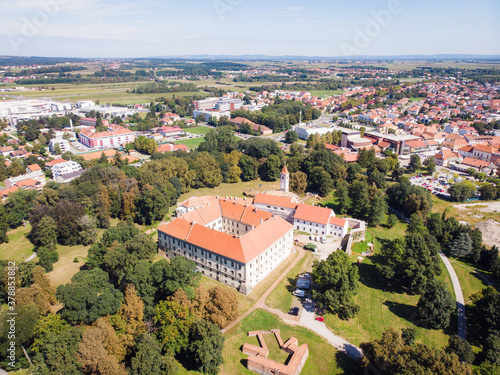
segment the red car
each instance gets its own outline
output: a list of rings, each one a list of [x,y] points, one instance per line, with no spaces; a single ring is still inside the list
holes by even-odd
[[[316,317],[316,319],[317,321],[324,322],[325,318],[324,320],[324,317],[318,316],[320,317]]]

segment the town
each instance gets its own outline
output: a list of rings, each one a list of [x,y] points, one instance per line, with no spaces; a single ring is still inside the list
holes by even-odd
[[[80,374],[105,375],[220,375],[415,374],[500,375],[500,83],[497,4],[475,4],[390,2],[257,4],[234,1],[158,3],[41,1],[36,4],[4,4],[5,20],[0,23],[0,114],[0,373],[17,375]]]

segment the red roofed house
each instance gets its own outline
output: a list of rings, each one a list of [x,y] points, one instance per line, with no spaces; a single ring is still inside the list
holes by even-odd
[[[173,127],[167,126],[165,126],[158,129],[158,133],[162,134],[165,137],[169,137],[185,135],[185,133],[181,128],[177,126]]]
[[[406,144],[409,148],[409,152],[412,153],[424,152],[427,148],[427,145],[425,141],[421,139],[420,140],[408,141],[407,140]]]
[[[40,166],[37,164],[31,164],[33,165],[28,165],[26,169],[27,173],[36,172],[34,171],[41,170]]]
[[[494,153],[498,153],[498,149],[488,145],[481,145],[481,144],[475,146],[473,152],[473,157],[482,160],[490,162]]]

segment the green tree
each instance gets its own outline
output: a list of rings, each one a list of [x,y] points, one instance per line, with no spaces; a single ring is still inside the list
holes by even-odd
[[[96,219],[88,215],[84,215],[79,219],[78,224],[80,228],[80,243],[86,246],[91,244],[95,242],[98,234],[97,229],[97,223]]]
[[[298,136],[296,132],[291,130],[287,132],[285,136],[285,142],[291,144],[292,144],[298,141]]]
[[[394,329],[390,329],[383,333],[382,338],[368,343],[362,343],[360,346],[363,351],[364,355],[361,360],[365,373],[376,373],[381,375],[404,374],[429,374],[436,375],[443,374],[470,375],[471,371],[470,365],[460,362],[457,356],[422,344],[416,345],[408,345],[403,339],[401,332]]]
[[[299,195],[303,195],[304,194],[307,187],[307,175],[303,172],[299,171],[291,174],[290,179],[290,186],[291,190]]]
[[[138,151],[149,155],[153,154],[158,147],[158,146],[155,140],[153,139],[142,136],[139,136],[135,141],[135,147]]]
[[[37,248],[37,256],[39,260],[39,265],[44,268],[46,272],[51,272],[53,269],[53,264],[57,262],[59,259],[59,255],[57,251],[56,250],[45,247],[41,247]]]
[[[368,222],[373,226],[380,225],[384,222],[387,215],[388,206],[384,196],[380,193],[377,193],[371,202],[370,209],[368,215]]]
[[[473,197],[476,191],[476,186],[469,181],[462,181],[464,182],[455,183],[449,187],[448,192],[452,200],[459,202],[464,202]]]
[[[331,178],[329,173],[325,171],[324,167],[314,167],[310,175],[310,184],[312,189],[317,190],[320,196],[325,197],[333,190],[334,186],[333,180]]]
[[[71,326],[57,314],[50,314],[37,321],[34,330],[34,340],[32,345],[31,350],[35,352],[40,352],[46,342],[49,335],[52,334],[58,334],[67,329]]]
[[[67,326],[59,332],[49,332],[43,342],[35,358],[35,367],[32,372],[33,374],[48,375],[78,375],[82,374],[81,365],[76,355],[78,351],[82,336],[81,328]]]
[[[319,307],[337,315],[341,319],[349,319],[355,316],[359,310],[359,306],[353,303],[352,298],[357,294],[359,287],[359,277],[357,268],[353,264],[347,254],[342,251],[336,251],[328,256],[325,261],[315,261],[313,265],[312,280],[316,286],[312,293],[313,298],[317,301]]]
[[[424,166],[426,166],[427,173],[430,175],[435,172],[436,168],[436,165],[434,157],[428,157],[428,158],[424,160]]]
[[[493,200],[497,198],[498,194],[497,187],[489,183],[484,183],[479,187],[478,192],[479,190],[481,200]]]
[[[357,180],[352,183],[349,189],[349,197],[353,203],[351,210],[354,216],[361,219],[365,218],[368,212],[370,207],[369,190],[367,182]]]
[[[256,164],[254,163],[254,159],[248,155],[242,154],[239,161],[239,166],[241,170],[242,171],[241,176],[242,181],[250,181],[254,180],[258,177]]]
[[[474,360],[475,356],[471,346],[468,341],[461,338],[457,335],[453,335],[449,337],[448,344],[444,350],[448,353],[453,353],[457,355],[461,361],[465,361],[467,363],[472,364]]]
[[[450,244],[450,252],[452,256],[465,258],[470,255],[472,251],[472,241],[468,233],[462,231]]]
[[[452,295],[444,283],[437,281],[433,281],[427,284],[424,294],[421,297],[417,305],[420,315],[429,325],[431,327],[435,329],[444,329],[449,326],[452,313],[455,312],[456,304]]]
[[[160,301],[155,310],[155,317],[154,319],[158,327],[158,333],[162,343],[164,344],[167,349],[173,353],[178,353],[188,347],[189,343],[189,332],[191,327],[195,321],[195,315],[186,307],[182,307],[179,303],[171,301]]]
[[[80,271],[73,276],[70,283],[58,286],[56,294],[58,300],[64,304],[64,308],[61,315],[65,319],[72,324],[83,323],[90,324],[102,316],[115,314],[120,307],[124,295],[110,283],[108,274],[100,269],[93,269]]]
[[[159,374],[174,375],[178,372],[176,367],[174,367],[174,371],[168,371],[165,365],[165,357],[162,356],[162,347],[154,337],[148,334],[142,334],[138,339],[134,350],[135,354],[131,361],[131,375],[154,375]]]
[[[194,161],[194,167],[196,171],[196,177],[202,187],[208,187],[212,188],[218,186],[222,181],[221,169],[219,164],[216,160],[210,153],[206,152],[200,152],[196,157]]]
[[[29,212],[35,205],[35,199],[38,194],[37,190],[29,190],[21,189],[11,193],[8,197],[7,202],[4,207],[9,219],[11,229],[12,228],[16,228],[20,226],[24,221],[27,217]]]
[[[137,208],[136,218],[141,224],[151,225],[154,221],[158,221],[162,220],[166,213],[168,212],[169,206],[168,202],[160,192],[156,190],[147,190],[140,194],[137,198],[135,202],[136,210]]]
[[[390,214],[387,218],[387,225],[389,228],[393,228],[398,222],[398,219],[396,215],[394,214]]]
[[[210,322],[203,320],[199,320],[192,325],[189,335],[189,345],[186,352],[187,357],[190,359],[190,364],[194,370],[207,374],[215,375],[219,373],[219,368],[223,361],[222,352],[224,345],[224,338],[218,326]]]
[[[44,216],[38,224],[38,241],[41,245],[49,249],[53,250],[56,248],[57,240],[57,225],[55,220],[50,216]]]
[[[278,156],[274,155],[270,155],[264,164],[262,168],[262,179],[266,181],[274,181],[278,179],[280,175],[282,163],[280,158]]]
[[[417,170],[421,169],[421,160],[418,154],[412,154],[410,157],[410,162],[408,168],[408,169],[411,173],[415,173]]]
[[[351,203],[349,196],[348,184],[344,181],[338,181],[336,187],[336,189],[334,195],[337,201],[338,212],[341,214],[344,214],[349,210]]]

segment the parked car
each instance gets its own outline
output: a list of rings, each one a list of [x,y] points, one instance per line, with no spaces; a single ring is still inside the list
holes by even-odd
[[[293,307],[295,308],[291,308],[289,311],[289,314],[292,315],[298,316],[299,310],[299,308],[297,307]]]
[[[317,319],[315,320],[322,322],[324,322],[325,318],[324,320],[324,317],[319,316],[315,318]]]

